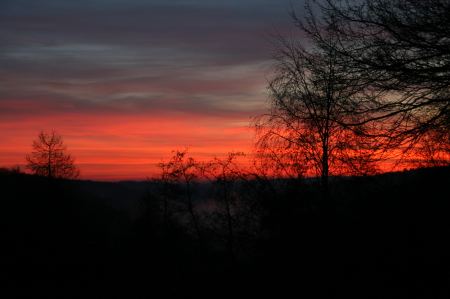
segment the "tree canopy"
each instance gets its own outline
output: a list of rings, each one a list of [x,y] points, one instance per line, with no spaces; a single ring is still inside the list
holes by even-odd
[[[32,148],[33,146],[33,151],[26,156],[27,164],[27,168],[35,174],[52,178],[62,178],[71,179],[79,176],[79,171],[74,163],[74,159],[71,155],[67,153],[67,148],[63,141],[62,136],[54,132],[48,133],[41,131],[39,134],[37,139],[33,141]]]
[[[449,142],[450,110],[450,29],[450,0],[428,0],[422,1],[406,0],[324,0],[316,2],[316,18],[310,18],[305,28],[317,44],[334,51],[351,71],[352,76],[362,79],[361,84],[376,96],[366,105],[360,105],[355,113],[362,117],[356,122],[348,122],[352,127],[371,122],[378,130],[370,132],[387,137],[393,145],[398,145],[417,141],[429,131],[440,132],[442,141]],[[330,44],[326,42],[327,35],[321,24],[333,31],[338,42]],[[296,20],[302,22],[301,18],[295,16]]]

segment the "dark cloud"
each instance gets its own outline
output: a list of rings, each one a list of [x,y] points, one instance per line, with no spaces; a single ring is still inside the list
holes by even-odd
[[[30,150],[30,142],[39,130],[57,129],[65,138],[82,169],[84,178],[144,178],[148,176],[150,163],[157,163],[175,148],[193,147],[192,154],[201,158],[224,154],[230,151],[245,151],[251,147],[253,133],[248,126],[250,118],[266,110],[266,78],[270,75],[271,44],[268,36],[275,30],[283,32],[293,29],[288,14],[291,0],[31,0],[0,0],[0,129],[2,136],[0,143],[0,165],[23,164],[25,154]]]
[[[81,0],[73,1],[51,0],[2,0],[0,4],[0,101],[3,115],[28,115],[23,103],[35,103],[29,113],[52,113],[74,111],[86,113],[111,112],[136,113],[162,111],[184,111],[188,113],[229,114],[251,114],[261,110],[264,100],[264,90],[267,62],[270,58],[270,44],[267,40],[267,34],[274,28],[282,29],[290,24],[288,15],[289,0],[230,0],[226,1],[190,0],[155,1],[133,0]]]
[[[287,8],[281,3],[286,1],[226,1],[222,3],[207,1],[71,1],[38,1],[19,1],[2,2],[3,8],[0,12],[0,21],[2,36],[10,45],[39,44],[45,45],[75,43],[114,44],[140,46],[163,46],[168,45],[202,50],[226,48],[223,50],[242,49],[256,43],[270,26],[279,26],[286,22]],[[258,50],[256,46],[252,50]]]

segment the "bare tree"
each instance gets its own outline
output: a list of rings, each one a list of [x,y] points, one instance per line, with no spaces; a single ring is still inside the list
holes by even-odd
[[[424,134],[419,142],[415,146],[411,154],[412,158],[414,164],[420,167],[429,167],[450,166],[450,142],[448,142],[449,132],[433,130],[429,130],[426,134]]]
[[[416,142],[430,130],[449,130],[450,122],[450,37],[450,0],[322,0],[313,2],[318,4],[315,10],[320,16],[321,21],[332,29],[337,41],[336,43],[327,43],[328,33],[314,23],[309,23],[306,29],[315,42],[336,53],[351,71],[352,76],[361,78],[361,84],[379,95],[367,105],[360,105],[352,112],[361,116],[357,121],[347,121],[348,125],[357,126],[370,123],[378,129],[367,133],[386,137],[393,146],[407,145]],[[448,136],[445,142],[450,142]],[[304,18],[295,18],[299,21]]]
[[[38,175],[45,176],[49,178],[62,178],[71,179],[79,177],[79,171],[74,163],[74,159],[71,155],[67,153],[67,147],[64,145],[62,137],[54,132],[48,133],[42,131],[39,134],[37,140],[34,140],[32,145],[33,151],[26,156],[27,164],[26,168]]]
[[[350,112],[355,111],[358,101],[366,101],[370,94],[363,93],[360,87],[360,80],[351,77],[345,65],[339,61],[340,57],[331,46],[325,47],[311,38],[302,40],[279,38],[279,44],[275,54],[275,74],[269,83],[269,90],[271,97],[271,109],[269,113],[259,118],[256,124],[258,135],[258,145],[263,153],[267,153],[281,162],[282,168],[298,171],[298,175],[302,176],[304,172],[320,176],[323,189],[327,194],[329,174],[340,174],[348,172],[367,172],[376,160],[374,154],[376,147],[366,139],[342,124],[348,121],[354,120],[356,116]],[[334,44],[338,42],[332,29],[332,23],[322,27],[322,34],[327,36],[322,40],[328,44]],[[296,23],[304,34],[309,32],[303,23]],[[311,12],[309,22],[316,22]],[[289,158],[293,159],[290,164],[284,164]]]
[[[194,197],[193,186],[199,177],[201,170],[200,164],[193,158],[187,155],[187,150],[183,151],[176,151],[168,163],[161,163],[159,165],[163,172],[163,178],[166,184],[178,184],[184,187],[184,203],[186,207],[197,236],[201,241],[202,235],[198,214],[195,209],[193,195]],[[167,206],[167,197],[165,200],[165,213],[168,213]],[[167,217],[167,214],[164,216]]]
[[[162,207],[161,207],[164,226],[165,230],[167,228],[171,218],[170,200],[175,197],[173,193],[176,189],[172,175],[171,164],[167,163],[159,163],[159,167],[161,170],[161,175],[159,179],[160,185],[159,183],[160,188],[159,193],[161,201]]]
[[[236,247],[235,243],[236,235],[236,228],[238,208],[238,201],[237,186],[241,180],[245,179],[245,175],[237,161],[238,158],[244,156],[244,154],[240,152],[230,152],[225,159],[216,158],[208,164],[206,171],[208,172],[207,176],[212,176],[213,180],[212,181],[214,188],[216,198],[219,204],[223,209],[223,213],[220,214],[225,218],[227,251],[228,251],[231,261],[235,261],[236,255]]]

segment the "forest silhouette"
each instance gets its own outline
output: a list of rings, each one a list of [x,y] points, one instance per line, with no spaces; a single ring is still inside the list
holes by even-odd
[[[26,160],[28,173],[18,168],[0,168],[2,245],[1,249],[2,285],[14,297],[104,298],[117,297],[130,298],[171,297],[292,296],[310,298],[450,298],[449,198],[450,170],[450,2],[446,0],[412,1],[395,0],[325,1],[307,1],[301,17],[293,11],[291,16],[302,37],[274,35],[274,61],[272,77],[268,80],[269,106],[267,113],[255,117],[252,123],[257,136],[254,154],[235,152],[206,161],[199,161],[186,150],[174,150],[171,158],[159,164],[159,175],[143,181],[99,182],[79,179],[79,169],[60,135],[54,131],[39,133]],[[386,172],[386,161],[406,167],[402,171]]]

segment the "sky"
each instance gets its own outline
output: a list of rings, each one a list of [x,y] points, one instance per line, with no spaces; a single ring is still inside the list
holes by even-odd
[[[254,140],[254,131],[251,127],[252,118],[268,110],[266,83],[270,76],[272,51],[271,33],[290,31],[293,26],[289,16],[292,0],[229,0],[225,1],[195,0],[0,0],[0,166],[24,165],[26,154],[31,151],[31,144],[41,130],[48,131],[54,130],[61,135],[81,170],[81,178],[102,180],[143,179],[156,174],[156,164],[169,158],[173,150],[188,148],[191,155],[201,161],[233,151],[251,152]]]

